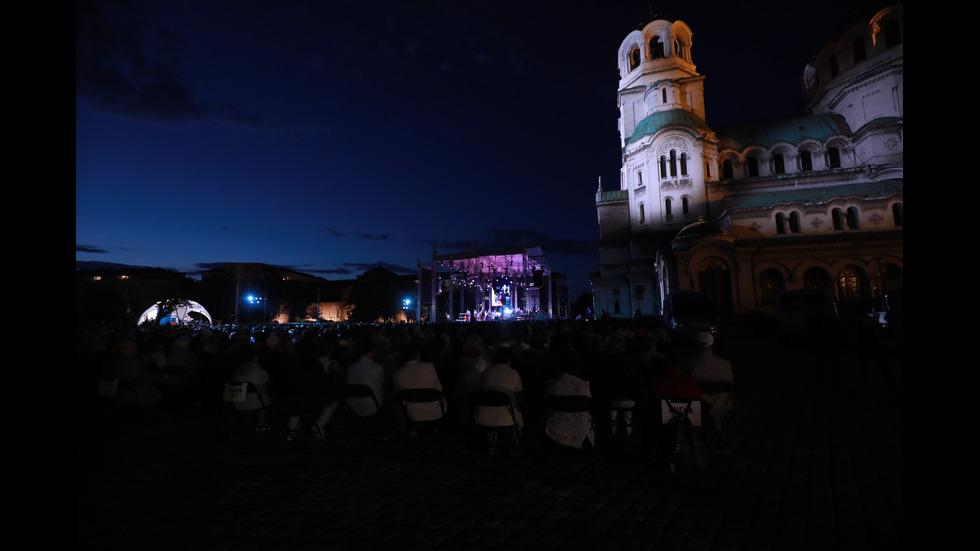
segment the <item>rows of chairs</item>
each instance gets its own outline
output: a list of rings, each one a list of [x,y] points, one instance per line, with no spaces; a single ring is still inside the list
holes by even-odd
[[[424,432],[437,432],[447,424],[447,412],[444,394],[438,388],[401,390],[394,397],[395,406],[405,432],[413,435]],[[699,400],[660,400],[661,422],[665,425],[676,423],[685,418],[695,429],[698,439],[713,442],[706,451],[731,451],[732,440],[725,423],[719,431],[711,418],[710,410]],[[490,389],[472,391],[469,397],[471,406],[503,408],[510,422],[494,426],[476,426],[482,432],[487,449],[518,449],[521,432],[511,397],[504,392]],[[345,385],[342,392],[343,408],[346,419],[353,429],[349,434],[365,429],[376,431],[385,430],[389,421],[382,413],[386,411],[369,385]],[[282,414],[273,405],[265,402],[252,383],[230,383],[226,386],[225,401],[243,400],[249,395],[256,395],[261,405],[260,410],[275,430],[284,430],[285,425]],[[547,397],[544,405],[545,411],[576,413],[595,410],[596,405],[591,397],[578,395],[555,395]],[[409,410],[412,403],[438,403],[441,409],[440,419],[433,421],[414,420]],[[373,399],[376,414],[362,417],[357,416],[347,405],[347,399]],[[702,381],[699,385],[703,394],[732,393],[733,389],[731,382],[720,381],[714,382]],[[230,394],[228,388],[236,385]]]

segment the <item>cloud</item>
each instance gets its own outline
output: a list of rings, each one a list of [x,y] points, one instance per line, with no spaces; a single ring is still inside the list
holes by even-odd
[[[455,252],[512,250],[521,248],[525,243],[529,247],[540,247],[546,255],[586,255],[593,256],[597,246],[596,242],[589,240],[558,238],[541,233],[535,230],[525,229],[497,229],[485,229],[473,239],[439,240],[429,240],[417,239],[412,241],[430,244],[435,244],[441,253]]]
[[[87,245],[76,244],[76,252],[96,254],[105,254],[109,252],[105,249],[93,246]]]
[[[380,234],[360,233],[353,236],[357,238],[375,241],[388,241],[398,239],[394,236],[385,234]],[[332,228],[327,228],[326,233],[333,237],[340,238],[346,238],[350,235],[348,234]]]
[[[375,268],[382,267],[392,271],[393,272],[403,274],[409,274],[416,273],[418,268],[415,266],[407,267],[380,261],[379,262],[363,263],[344,263],[342,266],[349,267],[352,273],[362,273]]]
[[[387,235],[377,235],[364,233],[356,235],[358,237],[370,240],[381,241],[385,241],[395,239],[395,237]]]
[[[184,61],[190,59],[180,38],[169,30],[151,27],[143,10],[134,3],[123,0],[79,0],[76,4],[76,102],[109,114],[139,121],[162,124],[215,123],[245,130],[282,134],[285,129],[272,126],[226,102],[209,103],[200,98],[182,72]]]
[[[97,108],[118,115],[152,122],[179,122],[200,119],[205,111],[195,102],[194,94],[181,81],[174,68],[178,61],[171,55],[182,50],[175,36],[170,33],[153,31],[146,23],[146,16],[137,6],[126,2],[102,2],[95,0],[82,0],[76,4],[76,92],[91,100]],[[144,52],[151,48],[155,37],[162,55],[156,57],[147,56]]]

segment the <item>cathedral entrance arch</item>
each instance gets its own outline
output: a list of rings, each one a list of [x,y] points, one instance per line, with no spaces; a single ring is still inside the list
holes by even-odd
[[[719,314],[726,315],[733,313],[733,305],[730,270],[726,261],[717,257],[710,257],[701,262],[698,272],[699,291],[710,295],[719,311]]]

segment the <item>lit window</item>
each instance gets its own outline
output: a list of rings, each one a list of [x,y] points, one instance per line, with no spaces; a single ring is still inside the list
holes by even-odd
[[[861,298],[861,279],[860,272],[853,267],[846,267],[839,273],[838,280],[838,295],[841,300],[853,300]]]

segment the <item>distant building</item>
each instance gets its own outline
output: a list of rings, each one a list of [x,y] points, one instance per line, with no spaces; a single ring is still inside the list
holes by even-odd
[[[596,311],[616,317],[661,313],[663,296],[676,291],[695,290],[710,293],[723,313],[772,312],[774,296],[779,290],[826,286],[842,302],[870,301],[883,306],[891,282],[900,282],[903,269],[903,143],[904,83],[903,5],[899,3],[870,11],[857,10],[802,70],[806,112],[799,117],[716,130],[707,125],[703,75],[697,73],[692,52],[692,30],[683,22],[658,18],[629,33],[619,46],[619,121],[623,162],[617,189],[605,190],[601,181],[595,197],[600,231],[599,269],[592,274]]]
[[[315,314],[315,310],[307,312],[323,295],[332,293],[336,285],[323,278],[271,265],[259,263],[228,263],[223,267],[202,273],[201,281],[203,292],[201,303],[207,307],[215,319],[228,323],[247,323],[272,321],[287,322],[300,321]]]

